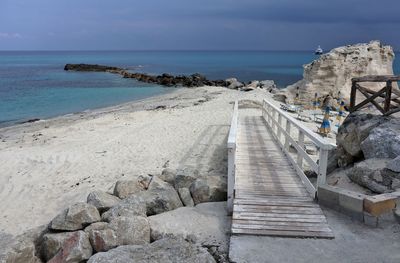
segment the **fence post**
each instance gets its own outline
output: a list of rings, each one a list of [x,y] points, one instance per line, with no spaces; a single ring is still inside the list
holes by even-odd
[[[326,175],[327,171],[328,157],[329,151],[326,149],[320,148],[319,159],[319,170],[317,180],[317,187],[322,185],[326,184]]]
[[[356,82],[354,81],[352,81],[352,84],[350,98],[350,111],[352,112],[355,106],[356,100]]]
[[[298,144],[302,149],[304,149],[304,132],[300,130],[299,129]],[[298,166],[302,169],[303,165],[303,157],[301,153],[299,151],[297,154],[297,162]]]
[[[391,81],[387,81],[386,84],[386,94],[385,98],[384,109],[385,113],[389,111],[390,110],[391,100],[392,87],[392,83]]]
[[[232,215],[233,209],[234,190],[235,180],[235,158],[236,146],[234,146],[228,148],[228,191],[227,196],[228,194],[227,201],[228,213]]]
[[[278,115],[278,126],[277,137],[279,142],[281,142],[281,136],[282,120],[282,116],[279,112]]]
[[[286,131],[288,134],[289,137],[290,135],[291,128],[291,124],[288,118],[286,121]],[[289,151],[289,140],[285,134],[285,144],[284,148],[288,151]]]

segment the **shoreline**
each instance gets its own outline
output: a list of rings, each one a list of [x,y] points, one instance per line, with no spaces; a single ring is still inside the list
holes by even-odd
[[[90,114],[98,112],[108,112],[115,108],[121,107],[129,105],[136,103],[144,103],[149,100],[150,101],[157,98],[161,98],[168,95],[176,92],[183,89],[190,89],[186,87],[180,87],[178,88],[174,88],[167,92],[161,94],[150,96],[146,98],[136,99],[138,100],[132,100],[107,106],[101,106],[97,108],[89,108],[85,110],[58,115],[46,118],[35,117],[25,120],[20,120],[0,122],[0,133],[4,129],[22,125],[30,125],[41,122],[50,121],[54,120],[58,118],[66,118],[71,117],[82,114]],[[29,120],[34,120],[37,119],[39,120],[32,122]],[[9,125],[2,125],[5,123],[9,123]]]

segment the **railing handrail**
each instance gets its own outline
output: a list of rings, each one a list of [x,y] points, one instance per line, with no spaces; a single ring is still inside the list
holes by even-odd
[[[238,127],[238,101],[236,100],[234,104],[234,108],[232,118],[230,130],[229,132],[227,144],[228,148],[231,148],[236,147],[236,139]]]
[[[301,131],[316,144],[316,146],[322,149],[326,150],[330,150],[336,148],[336,145],[333,144],[328,142],[320,136],[308,128],[302,125],[295,119],[287,113],[279,108],[275,105],[268,101],[268,100],[264,99],[264,102],[271,106],[272,107],[285,118],[288,120]]]

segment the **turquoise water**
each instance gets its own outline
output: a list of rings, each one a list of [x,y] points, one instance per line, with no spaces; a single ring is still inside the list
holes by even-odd
[[[124,79],[117,75],[101,73],[67,72],[62,69],[66,63],[92,63],[116,66],[153,74],[160,74],[165,72],[173,74],[192,74],[197,72],[205,75],[211,79],[225,79],[229,77],[235,77],[242,81],[274,79],[281,88],[302,78],[302,65],[310,62],[316,58],[311,52],[266,52],[256,51],[250,52],[190,51],[148,51],[144,52],[132,51],[70,52],[0,52],[0,125],[4,126],[34,118],[45,118],[118,104],[129,101],[141,99],[171,91],[172,89],[138,82],[131,79]],[[395,73],[400,74],[400,61],[395,60]]]

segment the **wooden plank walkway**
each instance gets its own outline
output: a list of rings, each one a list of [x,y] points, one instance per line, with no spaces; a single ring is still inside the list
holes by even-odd
[[[235,172],[235,190],[232,220],[232,234],[263,235],[289,237],[303,237],[334,238],[333,234],[322,211],[309,194],[291,164],[275,141],[261,116],[245,116],[239,120],[238,128],[237,145],[235,160],[236,167]]]

